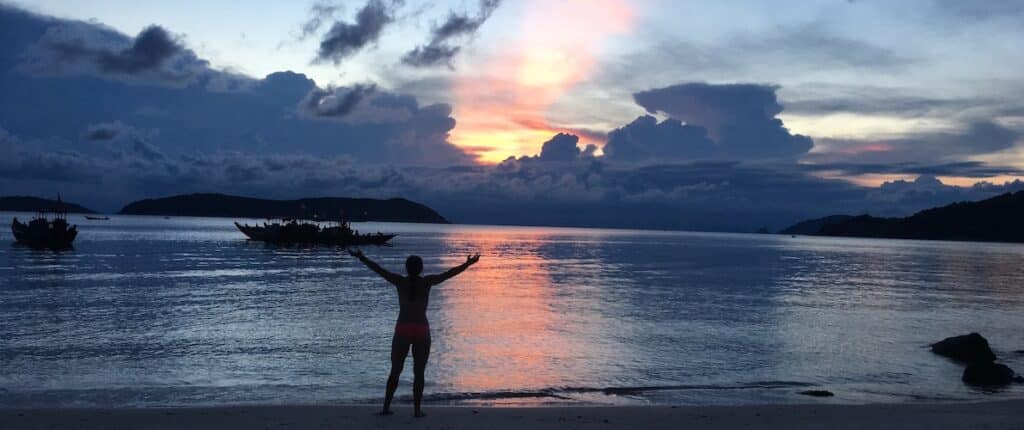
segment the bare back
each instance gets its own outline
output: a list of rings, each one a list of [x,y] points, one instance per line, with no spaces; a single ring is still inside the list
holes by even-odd
[[[418,277],[414,277],[395,275],[395,277],[387,280],[395,286],[398,297],[400,309],[397,323],[416,323],[429,324],[426,315],[429,299],[429,294],[433,286],[437,284],[437,276]]]

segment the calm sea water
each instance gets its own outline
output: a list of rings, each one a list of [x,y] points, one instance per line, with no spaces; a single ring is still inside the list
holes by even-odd
[[[477,252],[484,256],[478,265],[432,292],[430,314],[434,342],[427,382],[428,401],[436,403],[543,404],[573,402],[608,404],[705,404],[962,400],[1022,397],[1020,386],[993,392],[973,390],[960,383],[961,366],[929,353],[926,345],[947,336],[979,330],[1009,366],[1024,369],[1024,310],[1024,247],[1017,245],[817,238],[784,236],[508,227],[361,224],[361,230],[398,232],[392,246],[367,248],[365,254],[398,271],[408,253],[424,256],[428,271],[440,271]],[[0,238],[0,406],[57,405],[142,406],[260,403],[371,403],[381,398],[396,307],[394,290],[337,248],[278,248],[246,241],[227,219],[112,216],[110,222],[71,217],[81,230],[74,251],[55,253],[16,247],[6,226]],[[837,397],[821,401],[796,394],[807,389],[831,389]],[[406,400],[411,387],[411,358],[399,392]],[[5,227],[13,214],[0,214]]]

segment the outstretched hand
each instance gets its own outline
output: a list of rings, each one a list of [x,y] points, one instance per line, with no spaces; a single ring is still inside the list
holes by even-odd
[[[471,255],[467,256],[466,265],[472,265],[478,262],[480,258],[480,254],[474,254],[476,255]]]

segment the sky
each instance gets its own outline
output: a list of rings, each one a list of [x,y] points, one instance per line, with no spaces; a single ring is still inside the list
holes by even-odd
[[[102,209],[115,210],[128,199],[188,191],[219,191],[271,196],[346,194],[421,199],[452,219],[473,222],[743,230],[784,224],[832,212],[898,215],[957,200],[982,198],[1019,187],[1024,163],[1024,75],[1024,57],[1017,46],[1024,30],[1024,1],[966,2],[951,0],[864,1],[463,0],[459,1],[376,0],[296,2],[159,2],[36,0],[0,1],[3,29],[0,87],[7,95],[0,106],[0,149],[8,155],[0,175],[1,194],[66,192]],[[94,188],[117,189],[97,198]]]

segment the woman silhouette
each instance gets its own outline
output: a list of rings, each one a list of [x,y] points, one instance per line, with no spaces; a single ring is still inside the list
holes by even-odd
[[[387,383],[382,415],[391,415],[390,406],[411,345],[414,362],[414,416],[419,417],[425,416],[421,409],[421,404],[424,386],[424,374],[430,351],[431,341],[429,325],[426,315],[429,293],[432,286],[439,284],[459,274],[479,260],[479,254],[468,256],[466,262],[443,273],[435,275],[421,276],[423,268],[422,258],[411,254],[406,260],[407,277],[390,272],[368,258],[359,250],[350,250],[349,253],[397,288],[400,310],[395,327],[391,350],[391,368]]]

